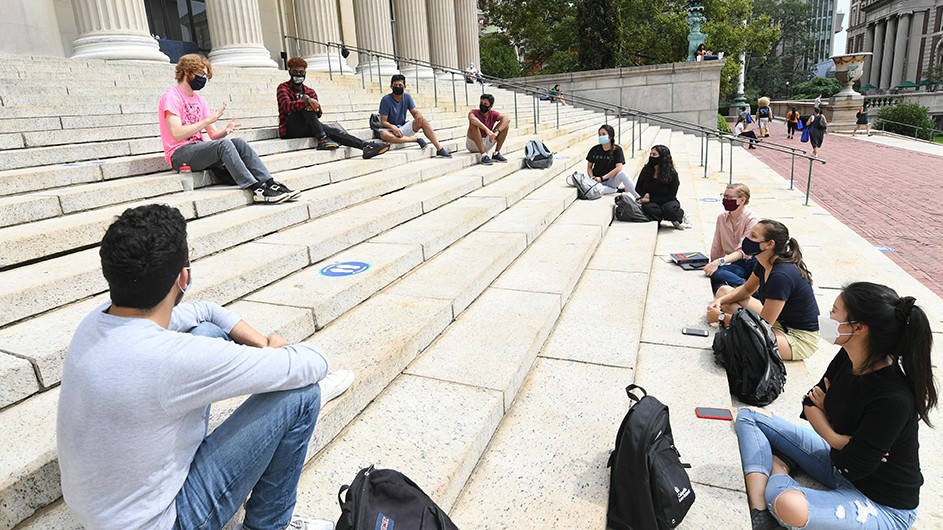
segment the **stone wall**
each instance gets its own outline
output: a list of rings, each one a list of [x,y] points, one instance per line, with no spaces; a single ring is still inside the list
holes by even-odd
[[[559,83],[564,95],[571,94],[642,111],[661,115],[714,128],[717,123],[720,77],[723,61],[677,63],[579,72],[554,75],[532,76],[512,80],[549,89]]]

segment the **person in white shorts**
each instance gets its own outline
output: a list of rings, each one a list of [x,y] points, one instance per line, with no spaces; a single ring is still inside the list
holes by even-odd
[[[422,131],[436,149],[436,155],[440,157],[451,158],[451,153],[439,143],[432,125],[422,114],[415,104],[410,94],[405,92],[406,77],[397,73],[391,77],[391,93],[384,96],[380,101],[379,110],[381,129],[376,133],[380,139],[386,142],[398,144],[416,142],[422,149],[427,145],[425,140],[417,136],[417,132]],[[412,115],[412,120],[407,121],[407,111]]]
[[[468,115],[469,125],[466,138],[466,146],[469,152],[481,154],[480,164],[491,165],[492,161],[507,162],[506,158],[500,152],[508,134],[510,123],[509,118],[493,110],[494,98],[492,94],[481,94],[479,109],[471,110]],[[495,154],[489,158],[488,153],[496,147]]]

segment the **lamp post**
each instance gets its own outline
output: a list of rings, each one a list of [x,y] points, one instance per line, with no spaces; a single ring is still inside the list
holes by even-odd
[[[745,51],[740,53],[740,63],[741,65],[738,80],[738,86],[737,91],[730,105],[731,112],[735,115],[745,111],[749,113],[750,107],[744,95],[745,73],[746,64],[745,63],[746,56]]]

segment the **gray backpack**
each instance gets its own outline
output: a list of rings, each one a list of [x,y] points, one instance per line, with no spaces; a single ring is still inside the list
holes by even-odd
[[[522,168],[537,169],[546,169],[552,166],[553,162],[553,152],[542,142],[538,140],[530,140],[525,147],[525,156],[523,160]]]
[[[577,188],[578,198],[582,200],[595,200],[600,198],[603,194],[603,185],[600,183],[580,172],[574,172],[566,178],[567,184]]]

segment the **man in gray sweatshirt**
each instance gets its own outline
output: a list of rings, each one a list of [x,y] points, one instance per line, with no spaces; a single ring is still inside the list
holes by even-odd
[[[233,516],[247,497],[244,529],[316,528],[315,522],[293,516],[297,484],[322,403],[345,391],[354,375],[346,369],[330,375],[327,354],[310,344],[290,344],[278,334],[263,336],[233,312],[209,302],[180,303],[191,282],[185,220],[178,210],[165,205],[147,205],[125,211],[107,230],[100,248],[103,273],[109,285],[111,300],[91,312],[77,328],[66,357],[58,405],[57,438],[63,497],[78,521],[87,529],[219,529]],[[209,407],[215,401],[252,394],[231,416],[207,436]]]

